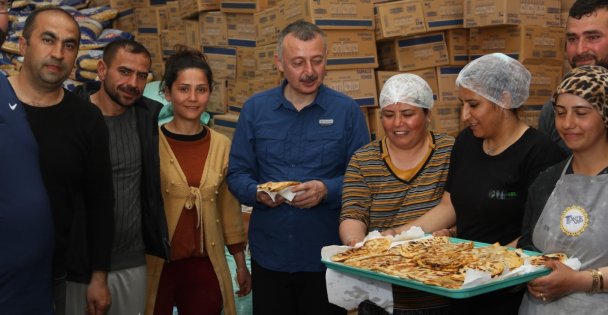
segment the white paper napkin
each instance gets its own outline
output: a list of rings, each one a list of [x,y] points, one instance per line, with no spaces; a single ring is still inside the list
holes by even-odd
[[[294,186],[289,186],[285,188],[284,189],[277,192],[271,192],[263,190],[258,189],[257,191],[265,191],[271,198],[273,202],[274,202],[277,195],[281,195],[284,198],[290,202],[293,200],[293,199],[297,194],[291,191]]]

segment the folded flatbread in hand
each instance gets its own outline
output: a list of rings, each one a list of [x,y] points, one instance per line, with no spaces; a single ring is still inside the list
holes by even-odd
[[[300,182],[292,181],[282,181],[280,182],[268,182],[261,184],[257,185],[257,190],[266,192],[271,198],[274,202],[277,194],[281,195],[284,198],[289,201],[292,201],[296,194],[290,191],[292,187],[300,184]]]
[[[286,181],[274,182],[270,181],[262,184],[257,185],[257,189],[260,190],[268,192],[278,192],[288,187],[293,186],[300,184],[300,182],[292,181]]]

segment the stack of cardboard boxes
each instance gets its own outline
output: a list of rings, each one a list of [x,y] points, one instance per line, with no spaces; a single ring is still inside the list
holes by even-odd
[[[182,0],[174,1],[154,0],[108,0],[120,13],[114,27],[137,33],[137,38],[152,51],[154,74],[158,77],[163,71],[163,61],[178,43],[202,50],[213,68],[216,85],[207,111],[213,112],[216,129],[231,135],[245,100],[254,94],[277,85],[282,77],[275,67],[274,54],[279,31],[288,24],[299,19],[305,19],[319,26],[327,33],[328,49],[326,84],[353,97],[367,116],[372,139],[383,136],[377,104],[378,94],[387,78],[397,73],[408,72],[418,74],[429,83],[436,101],[431,122],[433,129],[455,135],[463,126],[460,120],[455,80],[462,67],[471,60],[492,52],[502,52],[522,62],[532,73],[530,97],[520,115],[531,125],[536,126],[540,107],[550,96],[560,80],[564,70],[564,21],[573,0],[405,0],[392,1],[372,0]]]

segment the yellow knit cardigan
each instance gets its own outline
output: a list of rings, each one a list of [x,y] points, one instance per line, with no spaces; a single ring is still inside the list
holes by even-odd
[[[246,238],[244,230],[240,205],[235,197],[229,192],[225,178],[228,162],[230,146],[230,141],[226,136],[207,128],[210,133],[210,147],[199,187],[189,187],[186,178],[162,131],[159,132],[159,143],[161,174],[161,186],[170,239],[173,237],[181,212],[185,207],[190,208],[195,204],[202,229],[201,238],[218,280],[222,294],[224,315],[236,315],[236,311],[232,281],[225,255],[225,245],[235,244],[245,242]],[[155,300],[164,260],[160,258],[147,255],[148,275],[148,285],[146,315],[153,314]]]

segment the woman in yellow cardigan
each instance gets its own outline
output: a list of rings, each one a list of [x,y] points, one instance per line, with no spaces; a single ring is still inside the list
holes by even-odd
[[[167,100],[173,104],[174,119],[160,127],[160,137],[161,186],[163,194],[165,212],[171,241],[171,262],[149,257],[149,283],[148,314],[152,311],[154,315],[171,315],[175,305],[180,315],[220,314],[223,310],[225,315],[235,315],[236,311],[231,276],[225,256],[225,245],[234,257],[237,267],[236,273],[239,285],[238,296],[247,295],[251,289],[251,278],[245,262],[244,252],[246,240],[239,203],[228,190],[225,180],[230,143],[228,138],[200,124],[199,118],[206,108],[213,85],[212,71],[201,53],[181,48],[167,60],[161,88]]]

